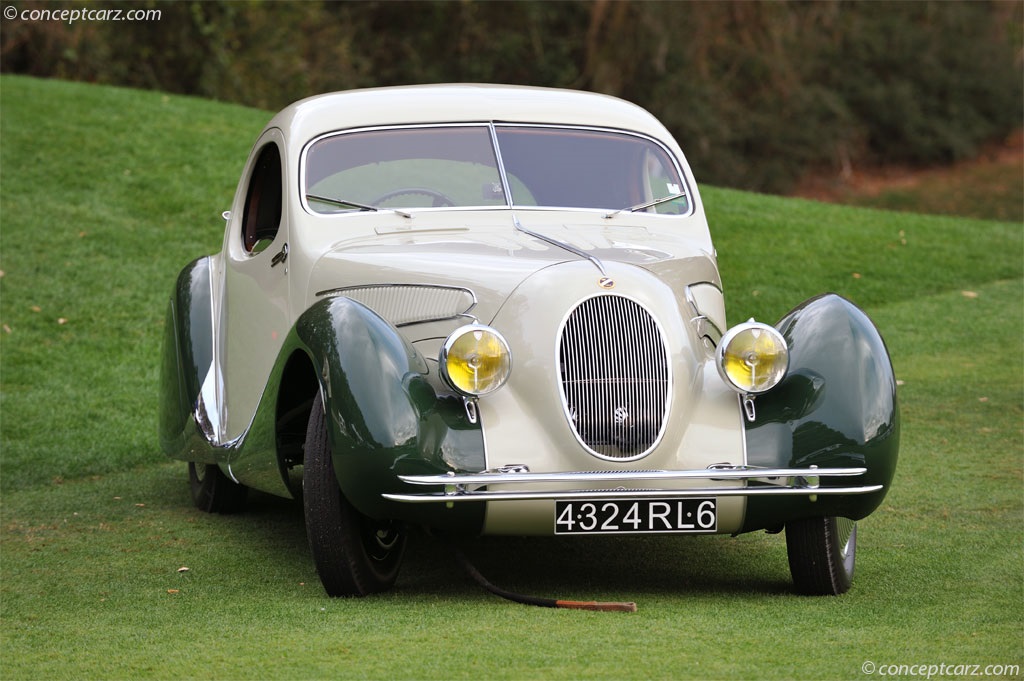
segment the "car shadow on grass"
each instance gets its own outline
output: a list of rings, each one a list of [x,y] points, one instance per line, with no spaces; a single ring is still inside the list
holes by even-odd
[[[778,594],[791,592],[783,540],[765,542],[759,537],[701,537],[663,536],[625,537],[487,537],[460,541],[455,545],[488,581],[503,589],[546,598],[585,600],[686,593],[693,594]],[[450,582],[448,589],[463,592],[481,589],[461,567],[453,554],[453,545],[421,534],[413,536],[397,587],[404,591],[437,590]]]
[[[584,600],[685,593],[692,594],[776,595],[792,593],[783,537],[760,534],[739,536],[493,537],[443,540],[413,527],[400,575],[393,591],[393,596],[463,598],[485,593],[455,558],[456,547],[485,578],[500,588],[542,597]],[[178,487],[167,503],[176,504],[194,521],[200,518],[210,532],[217,532],[223,542],[246,547],[249,553],[260,556],[261,570],[289,576],[292,583],[311,587],[319,585],[307,544],[301,499],[289,500],[251,491],[246,511],[231,515],[209,515],[194,509],[188,496],[187,483],[182,473],[166,483]],[[309,591],[319,597],[323,592]]]

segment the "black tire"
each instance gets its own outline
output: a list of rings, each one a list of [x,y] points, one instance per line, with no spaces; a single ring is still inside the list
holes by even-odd
[[[188,470],[191,496],[196,507],[205,512],[227,514],[239,512],[245,508],[248,488],[228,478],[217,465],[189,462]]]
[[[397,577],[406,545],[407,532],[402,525],[394,521],[376,521],[358,512],[343,495],[336,479],[328,437],[322,397],[318,396],[314,402],[307,429],[303,481],[303,500],[308,540],[316,569],[327,594],[332,597],[362,596],[391,589]]]
[[[857,529],[856,522],[845,518],[826,517],[801,520],[786,524],[787,550],[792,577],[797,591],[809,595],[839,595],[848,591],[852,583],[856,553]]]

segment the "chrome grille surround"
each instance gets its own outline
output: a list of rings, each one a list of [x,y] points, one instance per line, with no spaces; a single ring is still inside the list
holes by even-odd
[[[612,461],[635,460],[647,455],[659,442],[666,426],[671,392],[671,375],[668,349],[664,333],[653,315],[636,301],[618,294],[598,294],[580,302],[563,323],[558,345],[561,396],[566,415],[579,442],[595,457]]]

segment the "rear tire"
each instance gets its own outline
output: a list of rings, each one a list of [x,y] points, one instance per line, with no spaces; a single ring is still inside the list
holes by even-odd
[[[826,517],[801,520],[786,524],[787,550],[791,572],[796,590],[806,595],[839,595],[848,591],[852,583],[856,553],[857,529],[856,522],[845,518]]]
[[[392,588],[397,577],[404,552],[407,535],[403,524],[390,520],[378,521],[361,514],[342,494],[336,478],[328,436],[322,396],[318,396],[314,402],[307,429],[303,481],[303,500],[308,539],[315,566],[326,591],[330,597],[363,596]]]
[[[248,488],[228,478],[216,464],[189,462],[188,467],[190,490],[193,501],[197,508],[206,512],[226,514],[235,513],[245,509]]]

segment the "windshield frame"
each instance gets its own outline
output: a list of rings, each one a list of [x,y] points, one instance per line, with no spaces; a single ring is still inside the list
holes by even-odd
[[[505,200],[501,205],[490,204],[432,207],[403,207],[397,210],[387,206],[374,206],[379,212],[409,212],[517,210],[526,211],[564,211],[588,213],[639,215],[654,218],[679,218],[691,216],[695,210],[696,198],[692,183],[679,159],[672,149],[655,137],[632,130],[600,126],[506,121],[497,119],[489,121],[466,121],[369,126],[333,131],[319,135],[309,140],[301,150],[298,174],[299,202],[305,212],[316,217],[327,218],[365,213],[365,209],[358,209],[324,212],[312,208],[307,197],[306,177],[308,152],[318,143],[324,140],[345,135],[382,131],[470,127],[487,128]],[[613,208],[546,205],[516,205],[497,132],[502,129],[545,129],[623,135],[639,139],[658,147],[671,164],[682,185],[682,191],[686,199],[686,211],[682,213],[629,212],[631,205]],[[341,202],[347,202],[347,197],[330,197]]]

